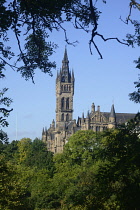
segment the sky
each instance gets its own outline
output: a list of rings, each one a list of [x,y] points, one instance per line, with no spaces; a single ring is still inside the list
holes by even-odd
[[[56,105],[55,86],[56,75],[61,67],[64,54],[65,45],[67,49],[70,70],[74,69],[75,80],[74,107],[73,119],[77,119],[84,112],[85,116],[88,110],[91,110],[91,106],[94,101],[96,108],[99,104],[102,112],[110,112],[112,104],[114,104],[116,112],[127,113],[137,113],[140,109],[140,105],[129,100],[128,94],[134,91],[134,81],[137,81],[138,77],[138,69],[135,68],[135,64],[133,61],[139,57],[139,51],[138,47],[132,48],[120,44],[114,40],[112,40],[105,42],[99,38],[94,39],[104,58],[101,60],[96,50],[92,46],[92,56],[90,52],[88,43],[91,35],[81,30],[75,30],[72,25],[66,24],[65,25],[70,42],[78,41],[75,47],[71,45],[66,45],[64,34],[63,31],[56,32],[54,31],[50,36],[50,40],[55,42],[59,46],[51,58],[51,60],[56,62],[57,66],[56,70],[53,70],[53,77],[42,73],[38,68],[35,75],[35,85],[31,81],[26,81],[16,72],[9,68],[5,71],[6,77],[5,79],[1,80],[0,87],[8,87],[9,89],[6,95],[14,100],[10,107],[14,109],[13,110],[8,118],[9,126],[3,129],[9,135],[9,141],[15,140],[19,140],[26,137],[32,139],[41,138],[43,126],[49,128],[49,127],[53,119],[55,120],[55,109]],[[96,6],[99,7],[102,12],[99,22],[98,32],[106,37],[117,37],[121,40],[124,39],[126,34],[135,32],[131,24],[127,25],[120,20],[120,16],[124,21],[129,13],[128,0],[123,0],[114,1],[108,0],[106,5],[100,1]],[[10,44],[14,50],[14,51],[18,53],[18,47],[15,39],[12,33],[10,35]],[[135,10],[132,14],[134,18],[138,19],[138,14]]]

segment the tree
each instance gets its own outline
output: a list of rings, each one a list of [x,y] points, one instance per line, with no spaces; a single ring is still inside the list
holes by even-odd
[[[81,29],[88,33],[91,33],[91,38],[89,42],[90,50],[92,54],[91,46],[93,45],[96,49],[101,59],[103,57],[98,47],[95,42],[95,37],[98,37],[105,41],[112,39],[116,40],[122,44],[128,45],[128,43],[121,41],[117,38],[109,37],[111,38],[104,38],[103,34],[100,34],[97,32],[98,28],[98,21],[100,13],[96,7],[96,1],[88,0],[83,1],[79,0],[66,0],[58,1],[54,0],[52,1],[44,0],[39,1],[27,0],[23,1],[19,0],[18,1],[12,0],[9,1],[3,0],[1,2],[1,17],[0,21],[1,29],[1,64],[3,68],[6,64],[20,72],[22,76],[26,79],[33,78],[35,71],[38,67],[42,72],[51,74],[51,68],[55,68],[55,63],[49,61],[49,57],[51,56],[57,46],[49,41],[50,32],[52,32],[55,30],[63,30],[65,35],[66,42],[70,44],[70,42],[67,36],[67,32],[64,26],[65,22],[71,22],[75,29]],[[10,47],[5,47],[5,43],[9,40],[7,32],[10,30],[14,32],[18,45],[19,49],[19,53],[17,61],[22,61],[24,65],[20,66],[11,65],[6,59],[11,59],[14,55]],[[20,37],[24,36],[24,48],[21,44]],[[107,2],[103,0],[104,4]],[[25,31],[23,33],[23,27]]]
[[[132,120],[119,128],[105,131],[99,133],[95,133],[91,130],[87,131],[79,131],[70,137],[69,141],[66,145],[62,154],[55,154],[54,159],[56,170],[52,180],[51,195],[50,204],[56,205],[51,208],[60,209],[60,208],[69,209],[110,209],[139,209],[140,202],[139,201],[139,196],[140,190],[139,185],[140,181],[139,177],[140,173],[139,163],[140,153],[140,140],[139,136],[140,116],[139,114]]]
[[[1,113],[0,120],[0,128],[3,127],[8,126],[8,123],[6,119],[9,116],[10,112],[14,109],[8,109],[8,108],[12,102],[12,99],[9,98],[5,96],[6,91],[7,93],[8,88],[2,88],[4,89],[0,90],[0,115]],[[5,142],[9,141],[8,140],[7,134],[1,129],[0,130],[0,141]],[[1,69],[0,71],[0,78],[4,78],[5,76],[2,72],[2,71]],[[1,67],[0,65],[0,70],[1,68]]]
[[[97,147],[99,150],[99,138],[98,134],[90,130],[88,131],[77,131],[74,135],[70,137],[69,142],[65,145],[64,150],[62,154],[58,154],[54,156],[54,160],[56,169],[56,173],[55,173],[52,181],[54,188],[53,186],[52,198],[51,203],[58,201],[57,208],[68,209],[89,209],[90,192],[95,190],[94,187],[94,175],[93,166],[97,160],[98,154]]]
[[[126,23],[131,22],[135,29],[135,34],[131,35],[133,34],[127,34],[128,43],[133,47],[136,46],[134,45],[140,46],[140,22],[137,20],[132,20],[131,17],[131,13],[133,8],[138,9],[136,10],[140,11],[140,3],[137,2],[139,1],[131,0],[130,3],[130,9],[128,17],[126,21]],[[133,91],[135,92],[129,94],[130,98],[130,100],[134,101],[136,103],[140,103],[140,76],[139,74],[138,81],[133,83],[135,84],[135,88],[137,88],[137,91]],[[134,61],[136,64],[136,68],[140,69],[140,56],[138,59]]]
[[[28,198],[30,194],[27,187],[27,183],[23,182],[22,183],[23,179],[21,179],[21,174],[19,170],[17,170],[17,168],[16,164],[13,164],[12,161],[7,161],[6,156],[2,153],[1,152],[0,159],[0,209],[9,209],[14,210],[23,209],[27,209],[29,210]]]

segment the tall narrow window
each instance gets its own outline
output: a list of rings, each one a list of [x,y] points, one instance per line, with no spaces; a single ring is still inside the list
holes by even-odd
[[[96,128],[96,132],[100,131],[100,127],[98,125]]]
[[[66,101],[66,109],[69,109],[69,98],[67,98]]]
[[[64,114],[62,114],[61,117],[61,121],[64,121]]]
[[[66,117],[66,121],[69,121],[69,114],[67,114]]]
[[[64,96],[61,100],[61,109],[64,109]]]

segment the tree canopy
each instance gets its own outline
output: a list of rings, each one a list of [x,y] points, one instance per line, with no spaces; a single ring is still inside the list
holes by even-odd
[[[45,144],[39,139],[32,140],[27,138],[22,139],[19,141],[14,141],[8,144],[2,143],[0,145],[1,154],[0,155],[0,180],[1,184],[0,209],[25,209],[32,210],[75,209],[80,210],[99,209],[106,210],[110,209],[127,210],[138,210],[140,205],[139,195],[140,191],[140,165],[139,161],[140,157],[140,113],[136,117],[125,125],[121,126],[117,129],[107,130],[103,132],[94,132],[90,130],[77,132],[72,136],[71,136],[62,153],[54,155],[50,152],[48,152]]]
[[[42,72],[52,74],[51,69],[55,67],[55,62],[51,62],[49,59],[57,45],[49,41],[50,32],[62,30],[63,30],[65,35],[65,39],[67,43],[72,44],[67,36],[67,32],[65,28],[65,23],[70,21],[75,29],[81,29],[88,33],[91,33],[91,37],[89,41],[89,47],[92,54],[92,44],[96,49],[100,58],[103,58],[102,54],[95,41],[95,37],[98,37],[106,41],[113,39],[121,43],[121,44],[130,45],[139,44],[139,21],[131,19],[131,13],[133,9],[140,10],[138,1],[131,0],[129,5],[130,11],[128,11],[128,17],[126,17],[126,24],[130,21],[134,25],[136,34],[132,35],[127,35],[126,42],[113,37],[105,38],[103,34],[99,34],[98,29],[98,21],[101,13],[98,8],[97,1],[89,0],[82,1],[80,0],[51,1],[45,0],[28,1],[28,0],[23,1],[19,0],[9,0],[11,1],[2,0],[0,4],[0,10],[1,16],[0,21],[1,33],[0,31],[1,43],[1,58],[1,69],[7,64],[12,68],[20,72],[22,76],[26,79],[33,78],[35,71],[38,67]],[[18,44],[19,52],[17,62],[20,61],[21,66],[17,65],[10,64],[8,60],[12,58],[15,55],[10,46],[6,46],[7,42],[11,39],[8,35],[9,30],[13,31],[15,35]],[[21,41],[21,37],[24,37],[24,45]],[[102,3],[109,3],[103,0]]]

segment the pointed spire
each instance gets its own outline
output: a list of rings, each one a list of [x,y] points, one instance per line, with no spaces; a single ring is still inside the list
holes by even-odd
[[[114,103],[111,108],[110,117],[115,117],[115,112]]]
[[[116,116],[115,112],[114,103],[111,108],[111,110],[109,118],[111,122],[116,122]]]
[[[48,134],[47,127],[45,127],[45,134],[47,135]]]
[[[56,82],[57,82],[59,78],[59,73],[57,69],[57,71]]]
[[[62,61],[62,69],[60,73],[61,77],[61,82],[67,82],[65,83],[70,82],[71,78],[70,79],[71,76],[69,72],[69,62],[67,54],[67,50],[65,46],[65,48],[64,57]]]
[[[75,79],[74,78],[74,72],[72,68],[72,71],[71,76],[73,83]]]
[[[87,116],[88,120],[90,118],[90,114],[88,109]]]
[[[63,62],[70,62],[68,61],[67,50],[65,46],[64,59],[63,57]]]

